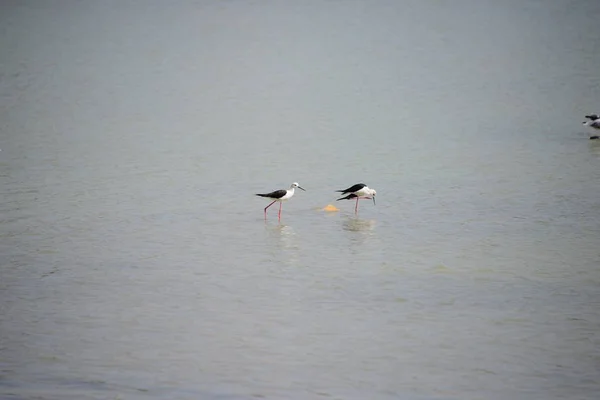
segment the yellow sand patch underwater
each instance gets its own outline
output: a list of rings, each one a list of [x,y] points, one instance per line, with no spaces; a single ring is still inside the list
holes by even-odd
[[[323,208],[323,211],[331,212],[335,212],[340,210],[336,207],[330,204]]]

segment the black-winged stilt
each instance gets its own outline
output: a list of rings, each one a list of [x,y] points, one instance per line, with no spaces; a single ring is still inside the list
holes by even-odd
[[[268,198],[273,200],[268,206],[264,208],[265,221],[267,216],[267,209],[276,202],[280,202],[278,217],[279,221],[281,217],[282,202],[287,200],[291,198],[294,194],[295,188],[298,188],[304,191],[306,190],[298,185],[297,181],[291,184],[290,188],[286,190],[284,189],[274,191],[269,193],[263,194],[255,194],[258,196]]]
[[[589,121],[585,121],[584,120],[583,125],[589,126],[595,129],[600,130],[600,118],[595,114],[589,114],[591,115],[586,115],[585,118],[589,119]],[[599,139],[600,135],[593,135],[589,137],[591,138],[589,139]]]
[[[337,201],[346,199],[350,200],[356,198],[355,213],[357,213],[358,209],[358,203],[359,199],[372,199],[375,205],[376,190],[369,188],[365,183],[360,183],[352,186],[344,190],[336,190],[336,192],[340,192],[343,194],[348,194],[347,196],[337,199]]]

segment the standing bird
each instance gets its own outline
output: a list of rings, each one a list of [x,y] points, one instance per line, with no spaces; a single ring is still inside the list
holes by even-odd
[[[369,188],[365,183],[360,183],[352,186],[344,190],[336,190],[336,192],[340,192],[343,194],[347,194],[347,196],[337,199],[337,201],[346,199],[350,200],[356,198],[355,213],[357,213],[358,209],[358,203],[359,199],[372,199],[375,205],[375,200],[376,190]]]
[[[585,118],[589,119],[589,121],[585,121],[584,120],[583,125],[589,126],[595,129],[600,130],[600,118],[595,114],[589,114],[591,115],[586,115]],[[597,135],[594,135],[590,136],[590,139],[598,139],[599,135],[595,134]]]
[[[262,194],[255,194],[258,196],[268,198],[273,200],[268,206],[264,208],[265,221],[267,217],[267,209],[276,202],[279,202],[280,204],[278,216],[278,220],[280,220],[281,216],[282,202],[287,200],[291,198],[294,194],[295,188],[298,188],[304,191],[306,190],[298,185],[297,181],[291,184],[290,188],[286,190],[284,189],[274,191],[270,193]]]

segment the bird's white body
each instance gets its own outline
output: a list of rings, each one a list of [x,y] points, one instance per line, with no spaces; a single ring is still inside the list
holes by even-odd
[[[288,189],[287,188],[286,193],[283,197],[276,199],[273,198],[273,200],[280,201],[286,201],[292,197],[294,195],[295,191],[295,187],[292,187]]]
[[[360,197],[371,197],[376,194],[376,191],[375,190],[370,188],[367,186],[366,186],[361,189],[353,193],[356,195]]]
[[[600,119],[596,119],[596,120],[587,121],[583,123],[585,125],[593,128],[596,129],[600,130]]]

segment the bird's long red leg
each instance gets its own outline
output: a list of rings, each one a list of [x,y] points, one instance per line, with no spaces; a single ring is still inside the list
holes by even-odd
[[[268,205],[268,206],[264,208],[264,211],[265,221],[267,217],[267,209],[277,201],[273,201],[273,202]]]
[[[280,202],[280,206],[278,216],[278,220],[282,219],[281,218],[281,212],[282,206],[282,202]]]

